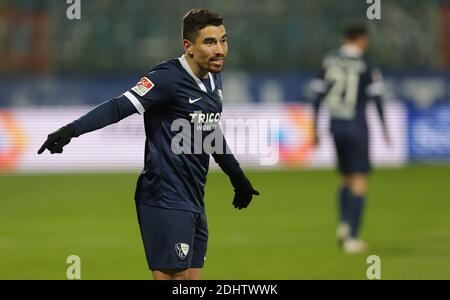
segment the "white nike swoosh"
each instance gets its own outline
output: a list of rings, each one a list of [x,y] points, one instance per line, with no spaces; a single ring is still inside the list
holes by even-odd
[[[195,99],[191,100],[193,99],[189,98],[189,103],[191,103],[191,104],[196,102],[202,99],[202,97]]]

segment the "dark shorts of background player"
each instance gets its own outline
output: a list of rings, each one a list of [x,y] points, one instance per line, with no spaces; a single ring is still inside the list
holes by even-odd
[[[370,173],[371,169],[371,164],[369,158],[369,141],[367,135],[350,135],[334,134],[333,137],[337,155],[338,163],[338,169],[341,174],[346,175],[356,174],[357,173],[366,174]]]
[[[149,267],[152,270],[199,268],[203,268],[207,248],[208,234],[206,215],[203,213],[196,213],[188,211],[168,209],[136,203],[137,215],[146,256]],[[183,243],[189,245],[189,250],[186,256],[180,253],[179,244]]]

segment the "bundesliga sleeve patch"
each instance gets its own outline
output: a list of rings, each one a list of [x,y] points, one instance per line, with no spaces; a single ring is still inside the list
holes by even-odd
[[[131,89],[139,95],[139,96],[143,96],[149,92],[155,85],[151,80],[146,77],[143,77],[136,85],[136,86]]]

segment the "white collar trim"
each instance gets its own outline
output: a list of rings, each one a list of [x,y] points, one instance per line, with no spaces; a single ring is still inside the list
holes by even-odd
[[[179,58],[178,58],[182,66],[187,72],[196,82],[199,87],[203,92],[207,93],[207,90],[204,84],[203,83],[193,72],[186,60],[185,55],[183,55]],[[216,90],[215,89],[215,86],[214,79],[211,73],[209,71],[208,74],[210,81],[212,91]]]

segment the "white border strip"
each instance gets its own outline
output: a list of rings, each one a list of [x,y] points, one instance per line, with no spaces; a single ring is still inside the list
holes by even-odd
[[[129,91],[128,91],[123,94],[123,96],[124,96],[130,100],[137,110],[139,114],[143,114],[145,111],[144,107],[142,105],[138,99]]]

